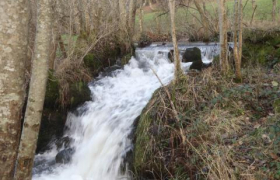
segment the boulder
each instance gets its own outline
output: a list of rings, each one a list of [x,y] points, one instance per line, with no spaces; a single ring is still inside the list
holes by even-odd
[[[199,48],[195,47],[193,48],[187,48],[183,55],[182,62],[200,62],[198,61],[202,62],[201,52]]]
[[[62,164],[66,164],[70,162],[71,160],[71,158],[75,151],[74,148],[68,148],[66,149],[65,149],[61,151],[56,155],[55,159],[56,163]]]
[[[191,64],[190,69],[195,69],[201,71],[203,66],[203,62],[201,61],[196,61]]]

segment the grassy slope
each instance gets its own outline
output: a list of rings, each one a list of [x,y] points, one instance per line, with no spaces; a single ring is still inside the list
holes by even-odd
[[[219,72],[213,69],[208,69],[200,74],[194,73],[190,74],[185,80],[175,86],[171,84],[167,88],[171,95],[177,111],[179,115],[179,122],[175,119],[171,110],[170,101],[164,89],[158,90],[154,95],[148,106],[143,112],[136,132],[137,136],[135,148],[134,164],[136,176],[151,179],[171,179],[175,180],[200,179],[204,179],[227,180],[236,179],[240,180],[255,179],[263,180],[268,179],[280,179],[280,137],[279,110],[275,109],[279,104],[280,93],[279,88],[280,80],[279,71],[271,71],[261,68],[252,68],[242,69],[245,76],[243,84],[236,84],[232,82],[232,76],[225,77],[221,76]],[[179,130],[183,129],[185,137],[184,141]]]

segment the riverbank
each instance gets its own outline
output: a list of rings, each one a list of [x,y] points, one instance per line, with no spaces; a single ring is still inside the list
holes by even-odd
[[[280,93],[279,89],[280,79],[279,70],[260,67],[254,68],[250,67],[243,70],[244,77],[243,83],[237,84],[232,81],[233,76],[224,77],[214,68],[207,69],[200,73],[190,72],[180,84],[175,85],[171,84],[155,92],[152,99],[143,111],[136,132],[136,141],[134,155],[134,168],[135,176],[150,179],[246,179],[280,179],[280,169],[279,165],[280,153],[280,136],[279,111]],[[171,100],[174,104],[175,110],[171,105]],[[178,116],[174,116],[174,109]]]

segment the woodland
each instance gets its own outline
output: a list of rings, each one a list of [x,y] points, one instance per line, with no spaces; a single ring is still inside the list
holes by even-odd
[[[89,104],[97,99],[95,92],[106,77],[114,78],[131,67],[137,57],[137,52],[156,47],[169,47],[165,60],[172,65],[172,79],[167,84],[153,67],[140,73],[150,72],[159,84],[139,113],[129,115],[133,120],[128,132],[121,137],[131,144],[129,149],[122,150],[119,164],[108,165],[106,174],[115,168],[117,172],[115,176],[97,175],[89,170],[71,178],[79,180],[112,180],[125,179],[148,180],[269,180],[280,179],[280,1],[276,0],[0,0],[0,180],[7,180],[61,180],[70,178],[43,178],[45,174],[50,173],[57,167],[63,168],[78,163],[74,158],[79,149],[75,144],[75,138],[64,132],[70,132],[67,123],[70,115],[83,117],[91,111]],[[199,43],[206,47],[214,44],[218,49],[218,55],[213,56],[210,63],[204,63]],[[56,152],[52,163],[35,160],[46,152],[51,152],[54,147]],[[94,149],[102,148],[110,140],[109,138]],[[89,127],[85,127],[81,137],[86,137]],[[180,49],[180,47],[195,44],[192,48]],[[186,71],[184,63],[191,63]],[[114,108],[110,108],[110,113],[114,115]],[[119,93],[120,98],[127,95]],[[36,167],[41,167],[38,173]]]

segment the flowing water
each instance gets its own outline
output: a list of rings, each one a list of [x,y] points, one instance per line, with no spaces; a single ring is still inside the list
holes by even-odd
[[[136,56],[131,58],[128,64],[121,69],[115,71],[109,76],[98,77],[98,80],[89,84],[92,94],[92,101],[86,103],[76,111],[80,113],[69,113],[66,125],[65,136],[73,139],[70,146],[73,148],[71,162],[67,164],[55,164],[55,157],[59,151],[57,147],[53,142],[51,150],[42,154],[38,154],[35,158],[35,164],[33,170],[33,180],[107,180],[132,179],[126,167],[125,158],[128,152],[134,148],[130,136],[133,130],[133,124],[136,118],[140,115],[142,110],[146,105],[152,96],[153,92],[162,85],[154,74],[155,72],[165,86],[173,80],[174,66],[168,59],[167,55],[172,46],[168,45],[152,45],[146,48],[136,50]],[[218,54],[218,46],[197,46],[201,49],[203,60],[209,62],[214,56]],[[182,63],[183,69],[187,70],[191,63]],[[184,50],[188,46],[179,46],[180,50]]]

